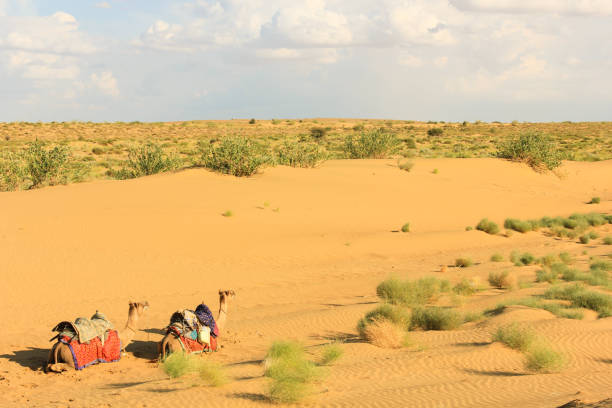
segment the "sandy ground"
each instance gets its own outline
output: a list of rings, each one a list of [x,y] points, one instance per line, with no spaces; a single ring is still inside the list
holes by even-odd
[[[345,354],[306,403],[319,406],[519,407],[553,407],[576,398],[603,399],[612,395],[612,318],[596,319],[591,313],[582,321],[559,319],[545,311],[514,307],[502,315],[449,332],[414,332],[411,337],[418,346],[397,350],[379,349],[356,338],[356,321],[377,302],[375,286],[390,275],[403,278],[435,275],[455,282],[468,275],[485,279],[490,270],[509,269],[532,281],[536,267],[515,268],[509,262],[489,263],[491,253],[527,249],[538,256],[569,250],[585,266],[589,256],[610,254],[611,248],[595,242],[589,245],[547,237],[540,233],[515,234],[508,238],[464,229],[486,216],[501,224],[506,217],[531,218],[593,211],[612,212],[612,161],[589,163],[566,162],[558,175],[536,173],[524,165],[493,159],[419,159],[410,173],[399,170],[392,160],[331,161],[316,169],[270,168],[253,178],[239,179],[197,169],[126,181],[106,181],[0,194],[0,317],[6,332],[0,340],[0,407],[152,407],[201,404],[208,406],[263,406],[268,404],[261,360],[273,339],[300,339],[315,356],[320,346],[341,338]],[[235,289],[222,351],[208,357],[224,365],[233,382],[221,388],[192,387],[189,382],[168,380],[153,360],[164,327],[173,311],[205,301],[213,308],[218,307],[217,289]],[[115,364],[104,364],[61,375],[45,375],[40,369],[50,346],[51,329],[57,322],[102,311],[119,327],[126,321],[128,300],[147,300],[151,306],[126,357]],[[570,366],[560,374],[529,375],[523,370],[521,354],[490,342],[490,330],[505,321],[528,321],[570,356]],[[480,293],[461,306],[467,310],[481,310],[503,300],[542,290],[539,285],[510,293],[491,289]],[[469,256],[478,262],[475,267],[440,272],[440,265],[451,265],[457,256]],[[601,196],[601,205],[586,205],[592,196]],[[396,232],[406,222],[410,222],[412,233]],[[602,235],[612,233],[610,226],[599,228]],[[220,215],[230,209],[232,218]]]

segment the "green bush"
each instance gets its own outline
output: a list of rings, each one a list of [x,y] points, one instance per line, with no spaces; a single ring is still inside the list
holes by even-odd
[[[535,256],[530,253],[526,252],[521,254],[515,251],[513,251],[510,256],[510,260],[517,266],[527,266],[533,264],[536,260]]]
[[[13,191],[19,189],[23,184],[26,177],[26,173],[21,158],[17,155],[9,153],[4,158],[0,157],[0,191]]]
[[[103,149],[100,147],[95,147],[93,148],[92,149],[92,153],[96,155],[102,155],[104,153],[104,149]]]
[[[589,243],[591,238],[589,238],[591,237],[587,234],[580,236],[579,241],[583,244],[587,244]]]
[[[263,165],[269,162],[269,158],[264,155],[261,148],[248,138],[242,137],[229,137],[221,140],[217,147],[207,143],[200,144],[201,158],[201,164],[205,167],[214,171],[239,177],[250,176],[257,172]]]
[[[499,254],[500,253],[496,253],[492,255],[490,259],[493,262],[502,262],[504,260],[503,255]]]
[[[500,272],[491,271],[488,276],[488,281],[490,285],[496,288],[503,289],[513,289],[514,285],[513,277],[510,275],[508,271],[498,271]]]
[[[132,178],[151,175],[176,169],[179,164],[177,160],[165,154],[161,146],[149,142],[137,148],[130,148],[128,155],[128,159],[124,164],[124,168],[115,174],[115,177],[121,179]]]
[[[499,327],[492,337],[492,342],[499,342],[510,348],[520,351],[526,351],[533,343],[536,338],[535,332],[528,328],[522,327],[516,323],[513,323],[508,325]]]
[[[475,285],[474,281],[464,278],[452,288],[453,292],[457,294],[466,296],[470,296],[477,292],[478,290],[477,286]]]
[[[45,148],[42,142],[37,140],[31,143],[25,153],[26,166],[25,171],[32,183],[31,188],[36,188],[45,185],[54,185],[66,183],[68,179],[67,171],[67,167],[70,155],[70,152],[67,146],[60,145],[49,149]]]
[[[524,233],[535,230],[533,222],[528,221],[524,221],[516,219],[509,218],[504,221],[504,228],[515,231],[519,232]]]
[[[543,342],[537,342],[527,350],[525,354],[526,359],[525,362],[525,368],[530,371],[541,373],[548,373],[557,372],[563,369],[566,364],[566,359],[562,354],[552,349],[550,346]]]
[[[498,225],[494,222],[490,221],[486,218],[485,218],[480,221],[476,227],[477,230],[483,231],[489,234],[493,234],[494,235],[498,233],[499,229]]]
[[[286,141],[277,152],[277,158],[278,164],[295,167],[308,168],[314,168],[326,159],[326,154],[321,150],[319,146],[315,144],[297,143],[291,143]]]
[[[601,293],[588,290],[581,284],[571,284],[573,285],[559,286],[554,286],[550,288],[544,293],[544,298],[553,299],[567,300],[575,307],[580,307],[596,311],[599,317],[607,317],[612,315],[612,296]]]
[[[573,263],[573,259],[571,255],[567,252],[562,252],[559,254],[559,258],[563,263],[568,264],[569,264]]]
[[[430,136],[441,136],[444,132],[442,128],[433,127],[435,128],[428,129],[427,133],[429,137]]]
[[[311,137],[316,140],[320,140],[324,138],[330,129],[328,128],[318,127],[314,127],[310,129]]]
[[[256,122],[257,121],[253,118],[251,119],[250,119],[248,123],[251,124],[255,124]]]
[[[463,268],[469,267],[473,265],[473,261],[469,258],[463,257],[461,258],[457,258],[455,261],[455,266]]]
[[[536,271],[536,281],[539,282],[545,282],[552,283],[556,282],[558,278],[558,274],[554,271],[552,269],[544,268],[544,269]]]
[[[324,346],[322,351],[320,360],[319,365],[330,365],[337,361],[343,354],[343,350],[339,345],[335,344],[330,344],[325,346]]]
[[[515,161],[525,162],[534,169],[545,169],[552,170],[561,165],[562,155],[555,144],[548,138],[539,133],[525,133],[499,144],[497,148],[497,156],[503,158]]]
[[[401,231],[405,233],[410,232],[410,223],[406,222],[408,223],[403,224],[402,228],[401,226]]]
[[[401,142],[394,133],[386,133],[383,129],[376,130],[362,133],[356,140],[352,135],[347,136],[344,146],[344,150],[349,157],[358,159],[365,158],[369,158],[380,159],[385,158],[397,151]]]
[[[367,326],[377,321],[386,320],[391,322],[399,327],[405,329],[409,328],[411,317],[410,311],[402,307],[385,304],[380,306],[369,312],[361,319],[359,321],[357,325],[357,330],[361,338],[365,338],[365,334]]]
[[[412,311],[411,325],[411,329],[418,328],[425,330],[451,330],[460,326],[464,322],[462,317],[456,310],[439,307],[417,307]]]
[[[427,277],[412,281],[402,281],[394,278],[388,279],[379,284],[376,290],[377,295],[382,299],[392,304],[415,305],[420,305],[425,304],[433,300],[440,292],[446,292],[450,289],[450,285],[448,281],[439,279],[432,277]]]
[[[604,237],[602,241],[604,243],[602,244],[608,245],[612,245],[612,236],[608,235],[609,236]]]
[[[599,204],[601,200],[600,197],[593,197],[588,204]]]

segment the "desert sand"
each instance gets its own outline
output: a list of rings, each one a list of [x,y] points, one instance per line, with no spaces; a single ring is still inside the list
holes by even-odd
[[[491,263],[488,258],[496,251],[506,256],[513,250],[528,250],[538,256],[567,250],[586,265],[589,256],[610,254],[610,246],[557,239],[534,232],[506,237],[465,230],[485,216],[501,224],[506,217],[531,218],[594,211],[612,213],[612,162],[566,162],[556,174],[536,172],[525,165],[494,159],[417,159],[411,172],[400,171],[393,160],[332,160],[315,169],[269,168],[251,178],[235,178],[197,169],[124,181],[103,181],[0,194],[0,313],[4,331],[0,344],[0,407],[64,407],[267,406],[261,360],[273,339],[301,340],[314,355],[319,346],[340,338],[345,353],[306,403],[313,406],[524,407],[555,407],[574,399],[597,400],[612,397],[612,318],[597,319],[593,312],[583,320],[560,319],[545,311],[515,306],[500,315],[450,331],[410,333],[416,347],[394,350],[377,348],[358,339],[355,327],[359,318],[377,304],[376,285],[386,277],[414,278],[431,275],[455,281],[478,275],[484,282],[490,270],[511,269],[525,279],[533,279],[536,267],[514,268],[509,262]],[[218,288],[236,290],[221,351],[206,357],[223,364],[232,381],[221,388],[194,387],[188,381],[168,380],[155,361],[157,344],[172,312],[204,301],[216,310]],[[51,329],[57,322],[102,311],[119,327],[126,321],[128,300],[146,300],[151,304],[127,356],[117,363],[97,365],[76,373],[44,374],[41,369],[50,347]],[[527,322],[571,357],[568,367],[559,374],[529,374],[524,371],[520,353],[490,342],[490,331],[507,321]],[[504,300],[543,290],[539,285],[513,292],[490,289],[477,294],[461,307],[467,310],[482,310]],[[450,267],[440,274],[441,265],[452,265],[457,256],[470,256],[478,264],[464,269]],[[601,205],[585,204],[592,196],[601,196]],[[411,233],[397,232],[406,221],[411,223]],[[598,228],[602,235],[612,233],[610,225]]]

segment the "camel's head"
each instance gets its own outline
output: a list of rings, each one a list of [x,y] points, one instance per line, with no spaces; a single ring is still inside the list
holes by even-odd
[[[148,309],[149,305],[148,301],[140,302],[135,302],[129,301],[129,310],[130,312],[134,311],[140,316]]]
[[[236,295],[234,290],[219,290],[220,301],[224,299],[226,301],[233,300]]]

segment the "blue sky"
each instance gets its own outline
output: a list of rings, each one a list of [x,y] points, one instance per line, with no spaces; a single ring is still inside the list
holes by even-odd
[[[578,121],[612,120],[612,0],[188,0],[176,1],[132,0],[0,0],[0,121],[63,121],[67,120],[118,121],[152,121],[245,118],[357,117],[423,120]]]

